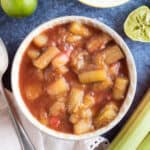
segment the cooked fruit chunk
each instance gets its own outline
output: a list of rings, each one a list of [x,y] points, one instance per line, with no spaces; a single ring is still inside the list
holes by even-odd
[[[120,100],[124,98],[125,98],[126,88],[127,90],[128,82],[129,82],[127,78],[121,77],[117,77],[115,83],[113,91],[113,96],[115,100]]]
[[[74,43],[78,42],[83,38],[79,35],[75,35],[71,34],[67,37],[66,41],[70,43]]]
[[[105,70],[94,70],[92,71],[86,71],[79,74],[78,76],[81,83],[88,83],[100,81],[103,81],[107,79],[107,74]]]
[[[81,109],[79,112],[80,112],[79,116],[80,115],[82,119],[92,119],[92,113],[91,109],[87,108],[83,108],[85,109]]]
[[[40,48],[46,45],[48,41],[48,36],[45,34],[41,34],[37,36],[33,39],[33,42],[36,46]]]
[[[96,82],[93,86],[94,91],[100,91],[98,90],[102,91],[107,90],[113,87],[113,83],[111,79],[108,78],[107,80],[97,83]]]
[[[64,111],[65,113],[65,106],[64,102],[60,101],[55,102],[50,108],[49,113],[50,116],[56,116],[61,115]]]
[[[95,104],[95,100],[94,97],[89,94],[86,94],[84,98],[84,105],[88,108],[89,106],[89,108],[93,106]]]
[[[39,57],[40,56],[40,52],[38,50],[31,48],[33,49],[29,49],[27,52],[28,57],[33,60]]]
[[[77,134],[81,134],[91,131],[93,129],[92,122],[91,120],[85,120],[83,119],[81,120],[77,123],[74,125],[74,133]]]
[[[108,34],[104,33],[100,34],[102,35],[97,35],[93,37],[88,41],[86,46],[89,52],[91,53],[97,51],[95,50],[100,50],[105,48],[108,42],[110,42],[112,39]]]
[[[52,61],[52,65],[54,68],[58,68],[62,66],[67,64],[69,62],[69,58],[66,54],[62,53],[60,54],[53,59]]]
[[[70,29],[69,27],[70,32],[76,35],[81,35],[79,36],[87,37],[91,36],[91,33],[87,27],[86,29],[86,26],[78,22],[73,22],[72,24],[71,22]]]
[[[29,85],[25,87],[26,98],[30,100],[31,102],[38,98],[42,93],[42,88],[41,84],[35,83],[31,83],[33,84],[29,84]]]
[[[43,69],[47,67],[51,61],[60,51],[57,47],[49,47],[44,53],[43,51],[43,55],[42,53],[38,58],[33,61],[33,65],[38,68],[41,69]]]
[[[65,79],[66,78],[62,77],[60,78],[56,81],[55,81],[47,87],[47,91],[49,95],[58,95],[68,91],[69,89],[69,85]]]
[[[119,60],[124,58],[124,55],[119,46],[115,45],[116,46],[112,46],[105,49],[105,62],[109,65],[114,63],[118,61],[119,61]]]
[[[96,52],[96,54],[95,52],[93,56],[92,54],[92,62],[97,66],[103,69],[104,68],[106,67],[105,60],[105,53],[103,52]]]
[[[70,116],[69,121],[74,124],[75,124],[79,121],[80,117],[79,117],[78,113],[74,113]]]
[[[87,63],[88,56],[88,52],[84,50],[79,50],[72,52],[71,57],[71,63],[70,61],[71,65],[75,71],[76,72],[77,72],[82,69],[84,68]]]
[[[111,102],[107,104],[106,105],[101,111],[97,117],[95,118],[94,122],[94,126],[97,128],[99,128],[106,125],[112,121],[117,115],[118,114],[118,110],[119,110],[116,104],[112,102]]]
[[[77,112],[79,108],[83,101],[84,91],[82,89],[76,88],[72,88],[71,91],[69,99],[68,108],[69,113],[73,113]]]
[[[114,77],[118,76],[120,67],[120,64],[121,66],[120,62],[116,62],[118,63],[111,64],[109,68],[109,73],[112,78],[116,78]]]
[[[59,74],[63,74],[62,75],[68,72],[69,70],[66,66],[62,66],[58,68],[56,68],[56,72]]]

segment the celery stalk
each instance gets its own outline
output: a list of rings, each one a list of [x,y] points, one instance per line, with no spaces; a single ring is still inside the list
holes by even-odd
[[[150,150],[150,133],[149,133],[138,147],[137,150]]]
[[[105,70],[99,70],[101,69],[97,70],[87,71],[81,73],[78,75],[79,77],[80,82],[83,83],[90,83],[94,82],[103,81],[107,79],[107,72],[106,74]]]
[[[136,109],[134,113],[128,121],[127,123],[122,130],[117,136],[111,144],[108,150],[136,150],[138,146],[142,141],[150,130],[150,90],[149,90],[142,101],[138,108]]]

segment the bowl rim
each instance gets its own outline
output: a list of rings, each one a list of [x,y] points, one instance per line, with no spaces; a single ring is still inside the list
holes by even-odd
[[[66,140],[77,140],[88,139],[97,136],[101,135],[109,131],[120,122],[128,111],[134,99],[136,89],[137,79],[137,74],[134,60],[132,55],[128,47],[124,41],[118,33],[117,33],[112,29],[103,23],[94,19],[86,17],[80,16],[63,16],[65,17],[61,17],[54,19],[53,19],[42,24],[37,27],[26,36],[26,37],[20,45],[15,55],[12,66],[11,75],[11,84],[13,93],[15,98],[15,102],[17,103],[17,107],[20,109],[23,114],[32,124],[33,125],[41,131],[46,134],[53,137]],[[116,42],[122,49],[124,53],[125,54],[129,72],[130,84],[128,90],[127,95],[121,108],[120,111],[115,119],[105,127],[99,129],[92,132],[79,135],[69,134],[57,131],[54,130],[47,127],[42,124],[35,118],[27,107],[21,95],[20,89],[19,86],[19,75],[20,65],[22,58],[23,55],[26,49],[34,37],[47,29],[54,27],[54,26],[66,23],[72,22],[73,21],[78,21],[82,22],[86,24],[90,24],[98,28],[112,36],[113,38]]]

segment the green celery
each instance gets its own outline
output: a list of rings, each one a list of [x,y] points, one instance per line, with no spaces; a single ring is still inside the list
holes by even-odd
[[[117,136],[111,144],[108,149],[109,150],[136,150],[138,146],[142,141],[148,133],[149,131],[150,133],[150,90],[148,90],[148,91],[141,103],[135,111],[122,130]]]
[[[150,150],[150,132],[146,137],[141,143],[138,147],[137,150]]]

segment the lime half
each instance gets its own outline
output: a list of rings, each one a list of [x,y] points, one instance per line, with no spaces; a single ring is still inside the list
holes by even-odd
[[[124,24],[124,30],[127,36],[131,39],[135,41],[148,42],[150,42],[150,11],[149,7],[145,6],[142,6],[138,8],[131,12],[127,18]]]

